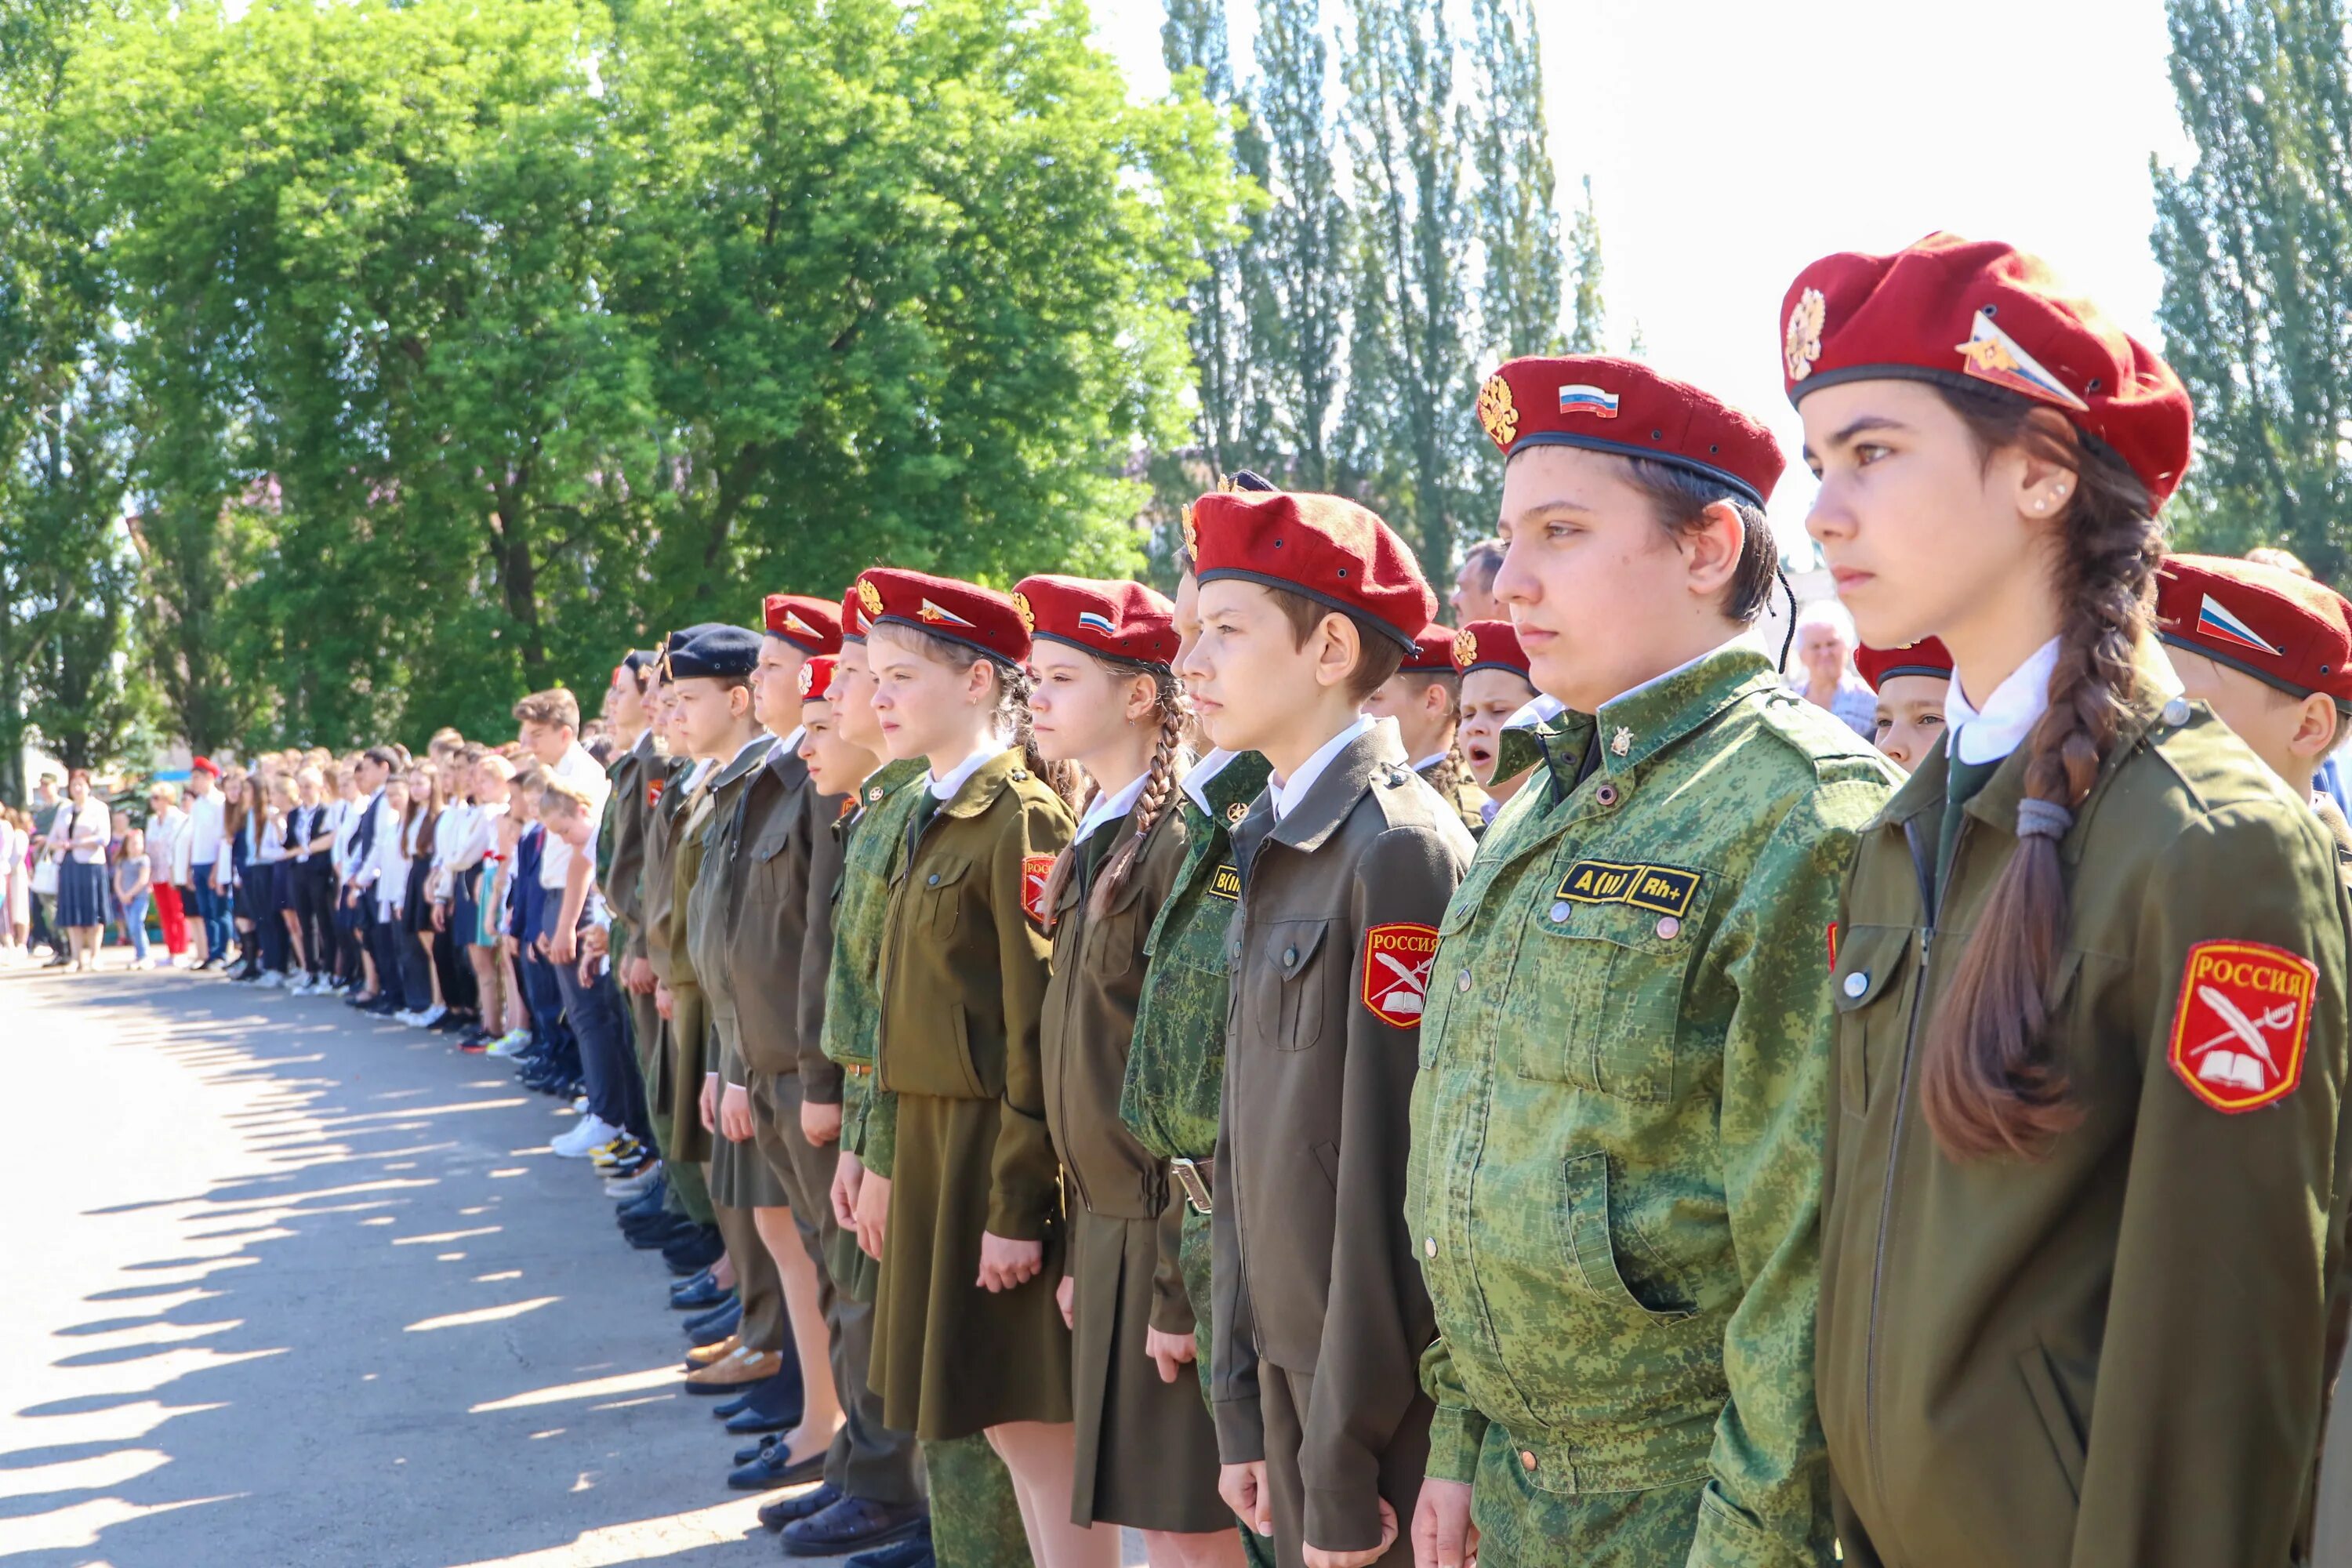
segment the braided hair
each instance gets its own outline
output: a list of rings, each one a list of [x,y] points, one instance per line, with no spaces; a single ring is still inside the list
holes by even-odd
[[[2148,621],[2163,537],[2147,492],[2131,470],[2105,447],[2080,441],[2071,426],[2008,391],[1939,386],[1984,456],[2018,446],[2075,472],[2076,485],[2059,508],[2055,584],[2062,610],[2058,659],[2049,685],[2049,707],[2028,737],[2017,846],[1998,878],[1927,1031],[1922,1058],[1922,1109],[1937,1142],[1953,1160],[2042,1157],[2053,1141],[2082,1120],[2050,1041],[2048,995],[2058,964],[2068,912],[2059,840],[2091,790],[2115,742],[2133,680],[2135,648]]]
[[[1181,686],[1167,665],[1148,667],[1154,682],[1158,731],[1141,794],[1133,813],[1134,831],[1112,854],[1096,882],[1089,904],[1089,916],[1098,919],[1106,913],[1130,876],[1147,839],[1174,797],[1191,759],[1183,742],[1190,713]]]

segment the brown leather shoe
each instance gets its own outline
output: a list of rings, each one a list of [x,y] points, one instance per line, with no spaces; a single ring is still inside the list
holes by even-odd
[[[702,1394],[716,1394],[763,1381],[776,1374],[782,1368],[780,1351],[757,1352],[739,1345],[731,1354],[687,1374],[686,1384],[690,1391]]]
[[[740,1343],[740,1334],[732,1334],[712,1344],[692,1348],[685,1354],[689,1369],[699,1369],[732,1354]]]

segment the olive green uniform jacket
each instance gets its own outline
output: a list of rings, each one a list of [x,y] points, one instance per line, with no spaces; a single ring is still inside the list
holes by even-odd
[[[728,948],[739,983],[731,986],[743,1069],[772,1076],[800,1073],[803,1098],[815,1103],[839,1103],[842,1074],[820,1049],[824,972],[831,960],[831,925],[811,921],[811,889],[821,885],[828,897],[839,871],[840,844],[831,826],[840,815],[841,797],[819,795],[796,749],[780,744],[747,781],[737,806],[738,823],[732,834],[737,886]]]
[[[654,804],[648,824],[643,886],[646,954],[659,986],[670,991],[672,1016],[664,1022],[657,1073],[647,1088],[665,1160],[688,1166],[709,1158],[709,1135],[699,1125],[698,1108],[702,1037],[707,1026],[699,993],[684,953],[682,890],[693,886],[690,871],[681,884],[678,861],[688,844],[687,827],[709,782],[707,770],[698,777],[696,763],[683,760]],[[689,1067],[694,1076],[689,1084],[684,1081]]]
[[[1282,1561],[1295,1565],[1302,1540],[1328,1551],[1360,1551],[1379,1545],[1378,1501],[1389,1500],[1402,1531],[1411,1516],[1430,1412],[1413,1370],[1435,1330],[1402,1217],[1403,1175],[1420,1014],[1437,922],[1471,858],[1475,846],[1453,806],[1410,770],[1393,722],[1382,721],[1342,748],[1279,822],[1264,793],[1233,832],[1242,894],[1227,932],[1231,990],[1214,1201],[1216,1425],[1224,1463],[1266,1460]],[[1225,1374],[1246,1335],[1261,1367],[1255,1394]],[[1411,1455],[1411,1477],[1399,1477],[1397,1455]],[[1283,1520],[1292,1490],[1299,1518]]]
[[[2348,918],[2332,841],[2317,819],[2203,706],[2170,698],[2171,676],[2149,644],[2111,751],[2061,848],[2069,902],[2045,1036],[2083,1120],[2037,1159],[1955,1163],[1937,1146],[1920,1106],[1922,1035],[2012,851],[2025,753],[2011,754],[1966,804],[1944,886],[1933,888],[1948,770],[1940,743],[1864,837],[1845,895],[1838,959],[1836,1071],[1829,1135],[1817,1379],[1847,1563],[1905,1568],[2282,1568],[2303,1518],[2319,1431],[2330,1248],[2341,1224]],[[2254,1034],[2290,1086],[2235,1112],[2208,1100],[2262,1097],[2212,1080],[2242,1045],[2244,1083],[2256,1083]],[[2301,973],[2301,995],[2273,995],[2253,976]],[[2247,1015],[2241,1028],[2206,993]]]
[[[1811,1384],[1822,1123],[1832,1017],[1827,943],[1839,884],[1858,835],[1894,789],[1894,773],[1845,726],[1785,693],[1764,656],[1734,644],[1586,714],[1565,712],[1538,731],[1548,760],[1498,815],[1444,919],[1423,1044],[1407,1214],[1444,1336],[1423,1360],[1423,1382],[1439,1405],[1430,1474],[1472,1484],[1484,1559],[1497,1564],[1591,1560],[1638,1565],[1826,1563],[1830,1559],[1827,1479]]]
[[[635,744],[616,757],[606,771],[610,787],[597,839],[598,885],[615,920],[611,958],[616,971],[622,960],[637,952],[644,923],[643,877],[645,863],[648,784],[654,779],[666,779],[667,760],[656,749],[650,729]]]
[[[699,848],[695,878],[684,900],[684,919],[689,959],[719,1048],[719,1060],[706,1064],[706,1071],[719,1071],[731,1081],[740,1081],[740,1041],[730,939],[740,886],[738,835],[742,824],[738,805],[776,747],[774,737],[762,732],[713,774],[704,802],[698,805],[688,829]]]
[[[933,801],[924,782],[908,826],[908,852],[894,876],[882,947],[877,1070],[882,1088],[897,1097],[897,1136],[885,1249],[877,1297],[877,1332],[870,1384],[883,1396],[887,1423],[927,1440],[963,1436],[1005,1421],[1069,1421],[1070,1343],[1055,1296],[1063,1272],[1057,1162],[1047,1132],[1039,1032],[1049,949],[1032,903],[1034,882],[1075,832],[1068,808],[1012,749],[982,764],[944,804]],[[1011,1290],[990,1292],[977,1285],[982,1233],[1045,1244],[1043,1271]]]

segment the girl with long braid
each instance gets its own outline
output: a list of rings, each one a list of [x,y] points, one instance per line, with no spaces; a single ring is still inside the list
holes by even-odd
[[[1075,1415],[1074,1521],[1138,1528],[1152,1568],[1240,1568],[1240,1541],[1218,1493],[1215,1433],[1191,1379],[1165,1380],[1146,1349],[1150,1328],[1192,1318],[1181,1276],[1160,1268],[1165,1226],[1181,1223],[1163,1167],[1120,1121],[1119,1103],[1146,968],[1145,943],[1183,859],[1188,837],[1178,790],[1187,763],[1185,703],[1171,666],[1178,647],[1171,604],[1139,584],[1040,574],[1021,582],[1014,601],[1032,634],[1030,714],[1040,754],[1081,765],[1097,788],[1071,845],[1055,860],[1045,892],[1054,964],[1044,1004],[1042,1037],[1048,1123],[1063,1163],[1071,1240],[1058,1301],[1073,1333],[1071,1375]]]
[[[859,1229],[880,1246],[871,1380],[889,1426],[932,1443],[983,1432],[1007,1467],[1037,1568],[1117,1568],[1118,1534],[1072,1522],[1070,1342],[1054,1294],[1066,1268],[1058,1161],[1048,1132],[1039,1039],[1049,954],[1043,893],[1050,865],[1072,837],[1070,807],[1028,737],[1024,663],[1032,641],[1009,596],[950,579],[875,567],[858,580],[881,740],[892,758],[927,761],[887,909],[878,967],[877,1084],[895,1104],[896,1143],[884,1216],[868,1223],[869,1181],[859,1194]]]
[[[1893,255],[1833,255],[1804,269],[1783,307],[1783,370],[1822,487],[1808,522],[1865,644],[1888,649],[1938,637],[1954,661],[1946,732],[1861,838],[1830,947],[1838,1025],[1831,1077],[1815,1375],[1846,1563],[2035,1568],[2282,1567],[2299,1555],[2326,1373],[2327,1301],[2344,1221],[2347,919],[2326,830],[2208,707],[2182,698],[2150,627],[2161,507],[2189,460],[2189,400],[2169,368],[2015,249],[1937,235]]]

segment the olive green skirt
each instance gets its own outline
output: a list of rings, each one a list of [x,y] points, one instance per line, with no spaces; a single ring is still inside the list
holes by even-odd
[[[1071,1380],[1076,1426],[1071,1521],[1081,1526],[1106,1523],[1178,1533],[1200,1533],[1234,1528],[1234,1515],[1218,1495],[1219,1458],[1214,1431],[1192,1368],[1182,1368],[1174,1383],[1163,1382],[1145,1350],[1157,1260],[1157,1223],[1098,1216],[1080,1208],[1071,1214],[1071,1275],[1076,1281]]]

